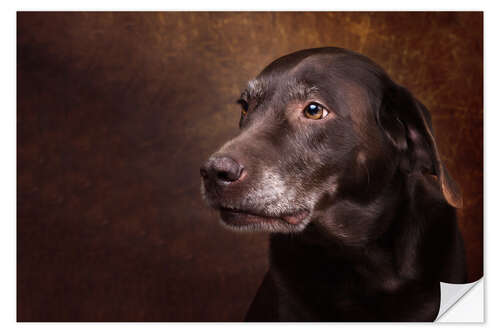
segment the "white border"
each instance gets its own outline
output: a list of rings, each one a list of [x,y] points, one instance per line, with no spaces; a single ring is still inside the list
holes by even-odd
[[[263,11],[278,10],[285,11],[309,11],[313,10],[328,11],[390,11],[394,10],[401,11],[407,10],[414,11],[431,11],[435,10],[448,11],[480,11],[486,7],[483,1],[461,1],[443,0],[438,2],[430,0],[409,1],[405,2],[399,1],[363,1],[359,0],[341,1],[321,1],[317,0],[301,1],[272,2],[263,0],[241,1],[218,0],[207,2],[193,0],[173,1],[146,0],[138,1],[98,1],[94,0],[65,2],[60,0],[48,0],[42,1],[30,0],[11,2],[10,7],[16,10],[74,10],[78,11],[89,10],[131,10],[135,11],[142,10],[195,10],[199,11],[216,10],[225,11],[229,10],[242,11],[254,10]]]

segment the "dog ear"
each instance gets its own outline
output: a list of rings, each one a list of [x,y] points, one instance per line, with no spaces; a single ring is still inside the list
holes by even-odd
[[[447,202],[454,207],[461,208],[463,203],[459,187],[449,174],[444,164],[441,160],[433,134],[430,114],[423,104],[411,95],[405,88],[392,84],[385,93],[377,116],[377,120],[391,143],[401,154],[400,167],[404,172],[408,173],[419,172],[423,174],[430,174],[436,176],[440,184],[441,190]]]

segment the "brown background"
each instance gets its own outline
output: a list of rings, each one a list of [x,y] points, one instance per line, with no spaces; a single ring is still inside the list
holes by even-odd
[[[431,110],[440,151],[451,172],[463,189],[465,206],[458,214],[466,244],[470,281],[482,277],[483,183],[483,32],[482,13],[18,13],[18,21],[17,206],[17,312],[19,321],[241,321],[267,267],[266,234],[234,234],[220,227],[215,214],[205,207],[199,195],[199,165],[217,147],[237,133],[239,110],[233,103],[246,83],[273,59],[299,49],[323,46],[340,46],[366,54],[386,69],[395,80],[409,88]]]

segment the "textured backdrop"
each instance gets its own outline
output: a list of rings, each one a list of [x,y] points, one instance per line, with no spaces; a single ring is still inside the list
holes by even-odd
[[[408,88],[431,110],[439,148],[449,170],[464,190],[464,208],[459,211],[460,226],[465,238],[470,281],[482,277],[483,178],[483,13],[333,13],[18,13],[17,20],[17,311],[19,321],[241,321],[267,267],[266,235],[230,233],[218,225],[216,215],[204,206],[199,194],[199,165],[217,147],[237,133],[239,109],[234,103],[245,84],[273,59],[299,49],[323,46],[339,46],[363,53],[384,67],[395,80]]]

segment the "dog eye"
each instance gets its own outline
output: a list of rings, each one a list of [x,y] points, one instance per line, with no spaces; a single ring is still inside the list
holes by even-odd
[[[237,101],[238,105],[239,103],[241,107],[241,112],[242,116],[245,116],[248,112],[248,104],[245,100],[241,99]]]
[[[328,111],[321,105],[317,103],[314,102],[307,105],[303,112],[306,117],[310,119],[316,120],[324,118],[328,115]]]

